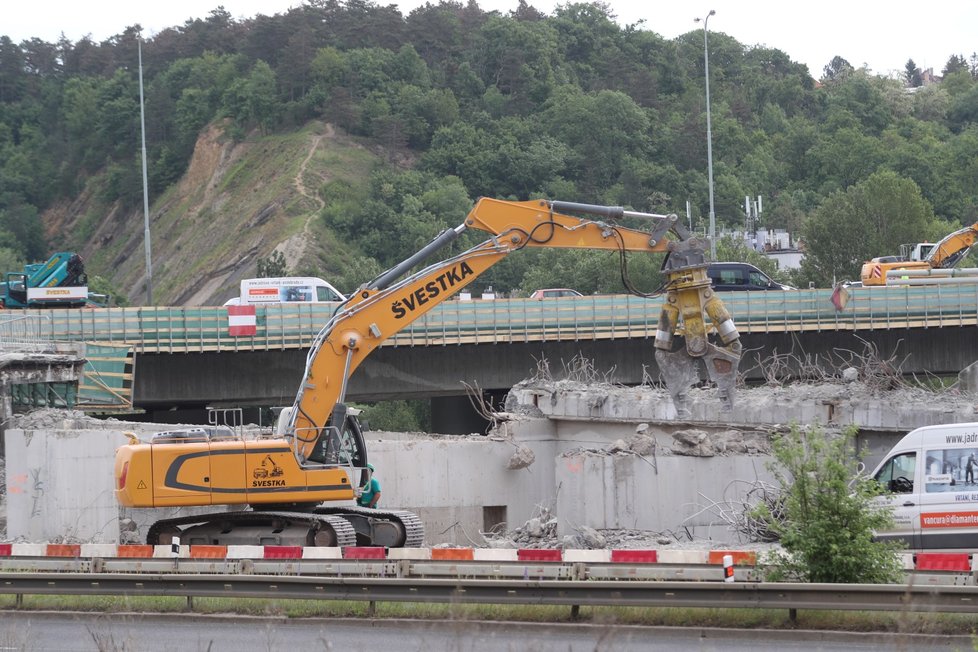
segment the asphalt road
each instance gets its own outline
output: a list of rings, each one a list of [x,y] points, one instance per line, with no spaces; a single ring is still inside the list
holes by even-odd
[[[970,637],[950,637],[832,633],[807,631],[729,630],[706,628],[670,628],[605,625],[543,624],[352,619],[297,619],[186,615],[146,616],[137,614],[113,615],[58,612],[31,613],[0,611],[0,652],[12,651],[47,652],[166,652],[238,652],[282,650],[368,652],[423,650],[455,652],[481,651],[504,652],[592,652],[671,651],[734,652],[892,650],[907,652],[974,650]]]

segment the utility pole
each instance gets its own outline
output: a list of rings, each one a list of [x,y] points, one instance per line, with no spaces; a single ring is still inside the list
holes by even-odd
[[[153,306],[153,281],[151,251],[150,224],[148,194],[147,161],[145,129],[145,120],[141,42],[141,38],[137,40],[138,46],[139,76],[140,108],[142,148],[142,170],[144,217],[144,237],[146,268],[147,306]]]

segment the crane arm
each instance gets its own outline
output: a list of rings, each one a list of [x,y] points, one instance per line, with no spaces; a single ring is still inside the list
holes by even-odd
[[[958,230],[946,236],[935,245],[925,260],[933,269],[946,269],[954,267],[967,255],[978,237],[978,223],[976,223]]]
[[[308,459],[327,425],[342,426],[346,388],[351,375],[364,359],[385,341],[474,281],[484,272],[511,253],[526,247],[549,247],[662,253],[677,248],[664,237],[668,231],[678,232],[682,240],[690,237],[675,216],[634,213],[615,207],[544,201],[514,202],[482,198],[461,224],[438,235],[430,244],[356,291],[337,311],[316,337],[307,356],[305,374],[283,435],[290,437],[300,463]],[[469,228],[489,233],[489,239],[459,254],[430,265],[401,279],[404,274],[457,238]],[[619,217],[645,217],[653,222],[648,233],[612,223]],[[563,214],[557,210],[582,212],[605,219],[595,220]],[[711,297],[709,315],[726,316],[721,306],[718,313],[715,297]],[[702,268],[693,289],[701,293],[705,275]],[[698,304],[701,322],[704,307]],[[700,268],[705,267],[700,254]]]

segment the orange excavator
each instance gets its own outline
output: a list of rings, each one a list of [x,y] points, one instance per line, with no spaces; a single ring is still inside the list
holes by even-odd
[[[887,272],[894,271],[914,270],[918,272],[932,270],[951,270],[969,253],[978,236],[978,222],[950,233],[935,244],[921,243],[914,245],[901,245],[901,255],[878,257],[864,263],[861,270],[861,280],[864,286],[872,286],[887,285]]]
[[[679,414],[684,414],[687,389],[698,380],[697,361],[705,365],[725,408],[731,407],[741,349],[739,335],[728,312],[711,290],[703,239],[692,237],[677,217],[633,212],[616,207],[541,200],[516,202],[482,198],[459,226],[446,230],[419,251],[357,290],[340,306],[315,339],[307,355],[305,372],[293,406],[281,411],[275,437],[250,440],[231,437],[215,429],[193,428],[185,437],[171,432],[145,443],[133,437],[117,450],[115,462],[116,496],[120,505],[138,508],[169,507],[220,508],[224,510],[159,520],[148,529],[148,544],[204,544],[415,547],[423,543],[423,527],[418,516],[408,511],[361,508],[350,504],[368,481],[367,452],[356,410],[344,404],[348,380],[364,359],[387,339],[456,293],[509,254],[529,246],[620,251],[623,280],[632,292],[625,265],[625,252],[668,253],[663,264],[665,297],[655,340],[656,358]],[[490,233],[488,240],[447,259],[411,272],[438,250],[453,242],[469,228]],[[623,218],[646,219],[653,225],[647,232],[619,225]],[[714,328],[722,343],[715,344],[708,337]]]

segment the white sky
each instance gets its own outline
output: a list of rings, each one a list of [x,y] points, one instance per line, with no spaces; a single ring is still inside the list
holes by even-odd
[[[978,50],[978,3],[974,0],[939,0],[910,4],[872,0],[822,0],[818,2],[761,0],[610,0],[609,4],[623,25],[645,20],[645,27],[668,39],[703,26],[692,19],[706,16],[711,8],[717,12],[709,21],[709,31],[726,33],[746,45],[760,44],[785,51],[792,60],[806,64],[815,78],[835,55],[841,55],[857,68],[865,64],[878,75],[902,70],[911,57],[919,68],[939,74],[950,55],[959,53],[967,59]],[[0,19],[0,33],[17,42],[33,37],[55,43],[62,33],[73,42],[88,34],[97,41],[122,33],[126,27],[139,23],[149,36],[167,27],[181,25],[189,18],[204,18],[213,9],[222,5],[234,18],[250,18],[257,14],[273,15],[302,4],[301,0],[155,0],[95,0],[89,3],[76,0],[9,0]],[[483,9],[507,12],[517,7],[517,0],[477,0]],[[425,0],[381,1],[376,4],[396,4],[404,14],[423,4]],[[548,14],[560,2],[551,0],[529,0],[529,4]]]

